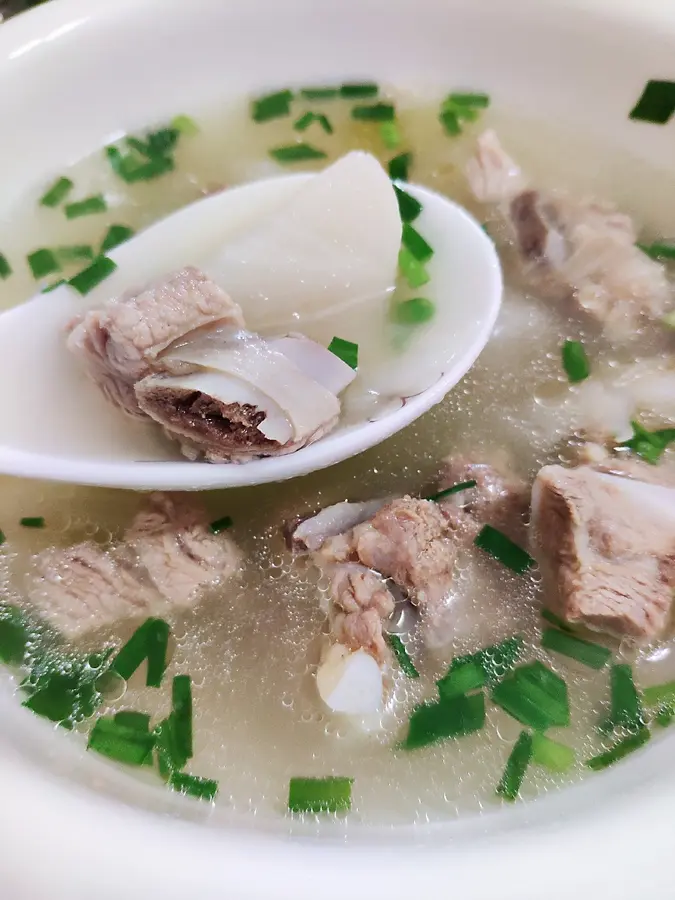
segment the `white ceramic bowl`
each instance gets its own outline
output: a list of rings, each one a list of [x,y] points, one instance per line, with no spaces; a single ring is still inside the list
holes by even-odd
[[[627,111],[649,77],[675,77],[675,6],[661,0],[58,0],[0,27],[0,207],[9,203],[26,185],[54,173],[122,128],[132,130],[207,100],[277,84],[369,76],[401,84],[485,88],[504,107],[600,134],[656,165],[673,166],[673,129],[627,122]],[[218,900],[400,897],[523,900],[569,900],[569,896],[627,898],[651,893],[672,896],[670,861],[675,782],[671,739],[666,738],[620,766],[581,785],[532,803],[428,828],[369,831],[352,822],[346,834],[342,826],[290,834],[287,819],[261,822],[229,818],[225,801],[211,811],[153,787],[140,787],[126,774],[101,762],[22,710],[6,686],[0,694],[0,811],[0,896],[5,900],[148,898]]]

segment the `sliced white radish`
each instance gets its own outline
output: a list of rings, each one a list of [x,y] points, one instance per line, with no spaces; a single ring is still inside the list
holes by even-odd
[[[269,344],[271,348],[283,354],[297,366],[300,370],[336,395],[340,394],[356,377],[356,371],[324,346],[302,335],[295,334],[269,340]]]
[[[377,712],[381,709],[383,702],[383,672],[375,659],[363,650],[353,652],[340,644],[331,644],[320,665],[316,676],[318,692],[322,700],[332,711],[349,715],[363,716]]]

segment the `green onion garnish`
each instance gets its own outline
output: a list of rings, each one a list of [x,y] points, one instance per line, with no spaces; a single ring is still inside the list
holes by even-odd
[[[439,119],[444,129],[449,136],[458,136],[462,132],[461,122],[474,122],[479,117],[479,111],[488,107],[490,102],[489,96],[481,93],[452,93],[445,98],[441,105]]]
[[[175,169],[175,164],[172,156],[166,155],[166,151],[160,152],[159,147],[165,147],[168,142],[155,140],[154,145],[149,137],[148,143],[134,138],[127,138],[127,142],[132,148],[132,152],[124,154],[117,147],[111,146],[106,148],[105,153],[115,173],[128,184],[151,180]],[[170,131],[169,133],[179,135],[179,131]]]
[[[447,135],[452,136],[452,137],[460,135],[462,130],[459,119],[456,112],[452,109],[442,109],[439,115],[439,119]]]
[[[574,384],[581,382],[588,378],[590,374],[590,364],[584,346],[580,341],[566,340],[562,349],[562,360],[564,369],[570,382]]]
[[[377,104],[355,106],[351,112],[352,118],[358,121],[379,122],[392,122],[395,118],[395,109],[392,104],[382,103],[375,103]]]
[[[466,93],[452,93],[446,99],[446,103],[453,103],[455,106],[473,109],[483,109],[489,107],[490,103],[489,95],[483,93],[470,92]]]
[[[146,733],[150,731],[149,724],[150,726],[151,715],[131,710],[123,710],[115,714],[114,720],[117,725]]]
[[[643,726],[645,719],[640,699],[635,685],[631,666],[626,664],[614,664],[611,669],[610,682],[610,691],[611,695],[610,712],[608,718],[601,722],[599,727],[602,732],[608,733],[619,727],[623,727],[631,731],[637,731]]]
[[[327,156],[326,152],[310,145],[306,143],[298,143],[274,148],[269,151],[270,156],[278,162],[282,164],[323,159]]]
[[[172,713],[155,727],[153,731],[158,768],[160,775],[166,782],[170,781],[172,774],[183,769],[188,762],[188,758],[185,754],[184,748],[177,737],[175,719]]]
[[[519,634],[497,644],[489,646],[472,654],[456,657],[451,663],[447,673],[437,684],[441,697],[449,698],[487,684],[492,686],[512,670],[522,653],[523,639]]]
[[[629,114],[630,119],[643,121],[655,124],[663,124],[667,123],[675,111],[675,82],[656,80],[649,80],[646,85],[638,101]]]
[[[312,123],[317,122],[327,134],[333,134],[333,128],[329,120],[326,115],[312,112],[308,112],[304,114],[294,123],[293,128],[298,131],[305,131]]]
[[[430,276],[425,267],[407,248],[402,247],[399,253],[398,262],[399,268],[401,273],[412,289],[416,289],[425,285],[430,281]]]
[[[477,661],[467,659],[458,665],[447,675],[437,682],[440,699],[447,700],[466,694],[471,691],[482,688],[486,683],[486,674],[482,665]]]
[[[408,152],[397,155],[388,163],[388,171],[390,179],[404,182],[409,180],[409,172],[412,161],[412,153]]]
[[[107,211],[107,204],[104,196],[100,194],[74,203],[68,204],[64,207],[65,214],[68,219],[73,219],[88,215],[101,213]]]
[[[419,678],[419,673],[411,659],[403,642],[399,636],[394,634],[387,634],[387,640],[394,653],[401,668],[409,678]]]
[[[4,280],[10,277],[12,273],[12,269],[10,264],[6,257],[0,252],[0,279]]]
[[[421,297],[417,297],[402,301],[398,301],[392,305],[392,318],[394,322],[403,325],[416,325],[421,324],[430,320],[434,317],[436,310],[435,305],[428,299]]]
[[[115,719],[107,718],[100,718],[95,724],[89,736],[88,749],[93,750],[107,757],[126,764],[139,766],[145,764],[151,756],[155,742],[155,738],[153,734],[119,724]]]
[[[378,84],[371,82],[366,82],[362,83],[345,83],[340,86],[340,94],[343,98],[350,99],[360,99],[373,97],[377,95],[379,91]]]
[[[620,740],[609,750],[586,761],[586,766],[595,771],[599,771],[608,767],[641,747],[648,742],[651,736],[649,730],[643,727],[637,733]]]
[[[159,157],[159,156],[144,163],[140,164],[132,160],[124,165],[124,179],[128,184],[152,180],[174,170],[175,166],[173,158],[169,157]]]
[[[36,660],[28,677],[21,685],[23,690],[28,692],[30,697],[22,704],[36,714],[71,728],[73,723],[92,716],[102,701],[102,696],[95,683],[104,672],[109,654],[104,655],[103,659],[97,659],[98,665],[92,666],[90,660],[62,658],[51,651]]]
[[[306,88],[302,88],[299,92],[302,97],[309,100],[322,100],[333,99],[339,96],[340,92],[340,88],[330,87],[308,87]]]
[[[190,759],[193,755],[192,693],[190,676],[185,675],[174,676],[172,687],[172,713],[175,737],[181,756]]]
[[[101,256],[125,242],[129,239],[134,236],[135,231],[126,225],[113,224],[109,228],[103,240],[100,251]]]
[[[476,693],[419,705],[410,717],[409,730],[406,738],[402,744],[403,749],[411,750],[426,746],[440,740],[460,737],[479,730],[485,725],[485,701],[482,693]]]
[[[350,811],[351,805],[351,798],[353,779],[344,777],[333,777],[307,778],[295,777],[290,779],[289,790],[288,807],[291,812],[302,813],[320,813],[324,812],[333,813]]]
[[[496,789],[496,793],[506,800],[511,801],[515,800],[519,793],[525,774],[533,755],[532,738],[528,732],[522,731],[513,748],[509,757],[502,777]]]
[[[426,263],[431,259],[434,253],[433,249],[416,229],[409,223],[403,223],[402,238],[403,246],[413,255],[415,259],[421,263]]]
[[[2,610],[0,621],[0,661],[8,665],[19,665],[24,661],[29,635],[25,618],[18,609],[9,607]]]
[[[251,104],[251,116],[254,122],[260,123],[289,115],[291,103],[293,99],[293,93],[289,90],[282,90],[253,100]]]
[[[217,534],[224,530],[229,529],[233,524],[233,519],[229,516],[225,516],[221,518],[214,521],[210,524],[210,529],[212,533]]]
[[[671,443],[675,442],[675,428],[664,428],[651,432],[638,422],[633,420],[632,425],[634,434],[633,438],[617,445],[619,447],[626,447],[650,464],[656,465],[665,451]]]
[[[147,631],[146,640],[148,665],[147,669],[146,686],[160,688],[167,665],[167,656],[170,631],[169,625],[164,620],[154,619]]]
[[[333,337],[327,349],[339,358],[354,370],[358,369],[358,344],[349,341],[338,337]]]
[[[65,177],[61,177],[49,188],[41,198],[39,202],[43,206],[52,208],[60,205],[75,185],[71,180]]]
[[[475,545],[518,574],[522,574],[535,565],[535,561],[528,553],[513,542],[503,533],[489,525],[485,525],[474,541]]]
[[[637,246],[646,254],[651,258],[655,260],[675,260],[675,245],[661,242],[654,242],[650,244],[638,243]]]
[[[404,223],[414,221],[420,214],[423,208],[422,203],[400,188],[396,184],[394,187],[399,207],[401,218]]]
[[[55,254],[50,250],[44,248],[35,251],[27,256],[27,262],[35,279],[39,279],[44,277],[61,271],[61,266]]]
[[[166,666],[166,649],[168,641],[169,627],[164,620],[156,618],[148,618],[133,634],[112,661],[111,669],[127,681],[146,659],[148,660],[148,673],[146,682],[148,686],[158,687],[161,682]]]
[[[473,488],[477,486],[476,480],[472,480],[460,483],[459,483],[441,491],[427,498],[430,501],[437,502],[445,497]]]
[[[56,247],[55,254],[59,262],[65,265],[75,262],[82,261],[89,261],[93,260],[95,254],[93,248],[89,245],[74,245],[70,246]]]
[[[642,690],[642,696],[645,704],[649,706],[656,706],[666,702],[670,702],[675,701],[675,681],[674,681],[651,686]]]
[[[535,662],[516,668],[514,673],[495,686],[492,693],[492,700],[519,722],[536,730],[544,731],[550,727],[570,725],[570,712],[566,685],[563,679],[539,662]]]
[[[566,771],[574,765],[576,759],[576,755],[573,749],[562,743],[553,740],[536,731],[532,737],[532,762],[547,769],[552,772],[561,773]]]
[[[178,772],[174,772],[171,776],[169,783],[174,790],[200,800],[212,801],[216,796],[218,792],[218,783],[216,780],[203,778],[185,773]]]
[[[669,726],[675,718],[675,705],[672,703],[668,703],[661,706],[655,713],[654,720],[660,727],[665,728]]]
[[[1,529],[0,532],[0,546],[4,544],[6,541],[6,537],[3,531]]]
[[[396,149],[401,143],[401,135],[397,124],[394,120],[390,122],[383,122],[380,126],[380,135],[385,147],[390,150]]]
[[[171,128],[174,129],[187,137],[192,137],[199,133],[199,127],[192,117],[182,114],[175,117],[171,122]]]
[[[44,517],[25,517],[20,519],[21,526],[28,528],[45,528],[45,521]]]
[[[559,629],[568,632],[572,632],[572,627],[565,621],[547,608],[541,608],[541,617]]]
[[[42,294],[46,294],[51,292],[55,290],[60,286],[69,283],[64,279],[60,279],[45,287],[41,291]]]
[[[596,670],[602,669],[607,663],[611,657],[611,652],[608,648],[580,638],[572,634],[552,628],[546,628],[543,633],[541,643],[545,649],[562,654]]]
[[[83,296],[87,294],[101,283],[117,269],[117,264],[108,257],[102,256],[96,259],[93,264],[72,278],[68,283]]]

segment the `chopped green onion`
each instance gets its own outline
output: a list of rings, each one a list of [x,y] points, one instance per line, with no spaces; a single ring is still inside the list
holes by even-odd
[[[282,90],[253,100],[251,104],[251,114],[253,121],[260,123],[289,115],[291,103],[293,99],[293,93],[289,90]]]
[[[72,278],[68,283],[83,296],[87,294],[101,283],[117,269],[117,264],[107,257],[101,256],[96,259],[93,264]]]
[[[462,685],[471,680],[476,681],[475,687],[481,687],[486,684],[492,686],[512,670],[521,655],[523,646],[523,638],[518,634],[497,644],[486,647],[472,654],[461,656],[453,659],[446,675],[436,683],[442,696],[450,697],[465,692],[472,688],[459,689]],[[482,680],[476,675],[471,674],[477,668],[482,674]]]
[[[12,269],[10,264],[6,257],[0,252],[0,279],[5,280],[10,277],[12,273]]]
[[[570,382],[574,384],[581,382],[588,378],[590,374],[590,364],[584,346],[580,341],[566,340],[562,349],[562,358],[563,366]]]
[[[293,128],[298,131],[305,131],[312,123],[317,122],[327,134],[333,134],[333,128],[329,120],[326,115],[312,112],[308,112],[299,117],[294,124]]]
[[[42,294],[46,294],[51,292],[55,290],[60,286],[69,283],[64,279],[60,279],[55,282],[43,288],[41,291]]]
[[[380,136],[386,148],[390,150],[396,149],[401,143],[401,135],[397,124],[394,120],[390,122],[383,122],[380,126]]]
[[[353,779],[344,777],[332,777],[310,778],[295,777],[290,779],[289,790],[288,807],[291,812],[302,813],[319,813],[324,812],[333,813],[350,811],[351,805],[351,798]]]
[[[290,163],[323,159],[327,156],[326,152],[310,145],[306,143],[298,143],[274,148],[269,151],[271,157],[280,163]]]
[[[509,801],[515,800],[519,793],[525,774],[533,755],[532,738],[528,732],[522,731],[513,748],[506,764],[504,772],[496,790],[498,795]]]
[[[60,205],[75,185],[69,178],[61,177],[49,188],[41,198],[39,202],[43,206],[52,208]]]
[[[646,705],[651,706],[656,706],[662,703],[675,701],[675,681],[650,686],[642,691],[642,697]]]
[[[179,675],[174,677],[172,687],[172,714],[175,738],[180,754],[187,759],[192,758],[193,754],[192,694],[190,677],[186,675]]]
[[[663,124],[667,123],[675,111],[675,82],[658,80],[649,80],[646,85],[638,101],[629,114],[630,119],[643,121],[655,124]]]
[[[433,249],[416,229],[410,223],[403,223],[402,238],[403,246],[421,263],[426,263],[431,259],[434,253]]]
[[[224,530],[229,529],[233,524],[233,519],[229,516],[225,516],[221,518],[214,521],[210,524],[210,529],[212,533],[217,534]]]
[[[100,251],[101,255],[104,255],[134,236],[134,230],[126,225],[113,224],[109,228],[103,240]]]
[[[671,443],[675,442],[675,428],[664,428],[651,432],[638,422],[633,420],[632,425],[634,437],[617,445],[619,447],[626,447],[650,464],[656,465],[665,451]]]
[[[185,773],[178,772],[174,772],[171,776],[169,783],[174,790],[200,800],[212,801],[216,796],[218,792],[218,783],[216,780],[203,778]]]
[[[599,771],[608,767],[641,747],[649,741],[651,735],[648,729],[643,727],[637,733],[624,738],[613,745],[611,749],[586,761],[586,766],[595,771]]]
[[[387,634],[387,640],[393,651],[401,668],[409,678],[418,678],[419,674],[400,637],[394,634]]]
[[[22,682],[22,688],[31,694],[22,705],[39,715],[71,728],[74,722],[91,717],[102,701],[102,697],[96,686],[96,681],[101,677],[103,664],[107,661],[107,656],[102,660],[100,666],[92,667],[87,660],[68,660],[51,653],[37,659],[28,678]]]
[[[354,370],[358,369],[358,344],[349,341],[335,336],[331,341],[327,349],[339,358]]]
[[[429,501],[437,502],[445,497],[473,488],[477,486],[476,480],[470,480],[465,482],[459,483],[441,491],[427,498]]]
[[[446,103],[451,103],[456,106],[477,109],[483,109],[489,107],[490,103],[489,95],[483,93],[470,92],[466,93],[453,93],[446,99]]]
[[[192,137],[199,133],[200,129],[194,119],[187,115],[182,114],[175,117],[171,122],[171,128],[179,132],[187,137]]]
[[[596,670],[602,669],[611,658],[611,651],[606,647],[580,638],[569,633],[552,628],[546,628],[543,633],[541,644],[545,649],[562,654]]]
[[[95,724],[89,737],[88,748],[102,755],[120,762],[132,765],[144,765],[151,756],[155,742],[155,738],[153,734],[119,724],[115,719],[101,718]]]
[[[28,264],[35,279],[39,279],[44,277],[61,271],[61,265],[56,256],[51,250],[45,249],[40,249],[28,255],[27,260]]]
[[[45,521],[44,517],[25,517],[20,519],[21,526],[28,528],[45,528]]]
[[[111,669],[124,679],[128,680],[146,659],[148,659],[148,669],[147,686],[158,686],[166,666],[166,645],[168,641],[169,627],[164,620],[150,617],[138,628],[118,652],[111,664]]]
[[[552,772],[561,773],[566,771],[573,766],[576,759],[576,755],[573,749],[563,743],[557,742],[536,731],[532,737],[532,762],[547,769]]]
[[[420,214],[423,208],[422,203],[396,185],[394,187],[399,207],[401,218],[404,223],[414,221]]]
[[[480,730],[485,724],[485,701],[482,693],[475,693],[441,700],[437,702],[423,704],[417,707],[410,718],[408,734],[402,745],[404,749],[411,750],[426,746],[440,740],[460,737]]]
[[[19,665],[24,661],[29,635],[26,622],[24,617],[19,610],[10,607],[2,610],[0,620],[0,661],[8,665]]]
[[[571,626],[565,621],[547,608],[542,608],[541,613],[542,618],[559,629],[568,632],[572,632]]]
[[[409,170],[412,163],[412,153],[408,152],[397,155],[388,163],[388,172],[389,176],[392,180],[408,182],[409,178]]]
[[[461,122],[474,122],[479,117],[479,111],[488,107],[490,103],[490,97],[483,93],[450,93],[442,103],[439,115],[439,119],[446,133],[451,136],[458,136],[462,132]]]
[[[421,297],[417,297],[402,301],[397,302],[392,305],[392,318],[396,323],[404,325],[414,325],[421,324],[430,320],[434,317],[436,310],[435,305],[428,299]]]
[[[392,104],[382,103],[378,103],[370,105],[360,105],[353,108],[351,114],[352,118],[358,121],[379,122],[392,122],[395,118],[395,109]]]
[[[114,720],[116,724],[123,727],[136,730],[145,733],[149,733],[150,729],[149,727],[151,718],[149,714],[128,710],[125,710],[115,713]]]
[[[675,260],[675,245],[661,242],[654,242],[650,244],[637,243],[638,248],[651,258],[655,260]]]
[[[147,631],[146,639],[147,643],[147,658],[148,662],[147,669],[146,686],[160,688],[167,664],[167,655],[170,630],[168,623],[161,619],[154,619]]]
[[[172,712],[168,717],[158,724],[153,731],[155,738],[155,748],[160,776],[168,782],[174,772],[182,770],[188,762],[188,758],[185,753],[177,734],[174,714]]]
[[[124,173],[123,177],[126,182],[130,184],[139,182],[152,180],[174,170],[175,164],[173,158],[157,156],[145,163],[138,163],[129,156],[123,168]]]
[[[95,255],[93,249],[90,245],[74,245],[70,246],[65,246],[56,248],[55,253],[59,262],[65,265],[73,262],[82,261],[92,261]]]
[[[1,529],[0,532],[0,546],[4,544],[6,541],[6,537],[3,531]]]
[[[518,574],[522,574],[535,565],[535,561],[528,553],[513,542],[503,533],[489,525],[485,525],[474,541],[475,545]]]
[[[398,263],[401,273],[412,289],[416,289],[425,285],[430,281],[430,276],[425,267],[407,248],[403,247],[399,252]]]
[[[340,92],[340,88],[330,87],[308,87],[306,88],[302,88],[299,93],[304,98],[310,100],[322,100],[333,99],[339,96]]]
[[[669,726],[675,718],[675,706],[672,704],[663,704],[657,711],[654,717],[654,720],[660,727],[665,728]]]
[[[68,204],[64,207],[65,214],[68,219],[73,219],[88,215],[101,213],[107,211],[107,204],[104,196],[100,194],[74,203]]]
[[[608,733],[618,727],[623,727],[632,731],[637,731],[644,725],[644,714],[638,693],[634,683],[631,665],[623,664],[614,664],[611,669],[610,682],[611,703],[609,717],[599,725],[601,731]]]
[[[340,93],[343,98],[350,99],[360,99],[373,97],[377,95],[379,91],[378,84],[371,82],[366,82],[362,83],[343,83],[340,88]]]
[[[461,127],[457,113],[451,109],[443,109],[439,115],[439,119],[447,135],[454,137],[461,134]]]
[[[523,724],[537,730],[543,731],[554,726],[567,726],[570,722],[570,711],[565,681],[541,663],[537,661],[530,664],[519,667],[493,689],[492,700],[514,718]]]
[[[478,662],[467,659],[456,667],[447,675],[437,682],[440,699],[447,700],[466,694],[471,691],[479,689],[485,686],[487,679],[484,667]]]

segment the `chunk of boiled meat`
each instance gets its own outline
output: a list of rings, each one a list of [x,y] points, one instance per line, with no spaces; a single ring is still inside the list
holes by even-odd
[[[381,577],[371,570],[358,564],[347,563],[338,565],[332,571],[331,594],[333,606],[331,618],[331,638],[353,651],[363,649],[383,664],[388,658],[388,650],[383,631],[383,623],[394,613],[395,599]]]
[[[533,548],[544,573],[547,605],[565,620],[610,633],[647,641],[662,635],[667,628],[675,595],[675,489],[583,466],[570,470],[559,466],[547,466],[540,471],[534,483],[532,501]]]

